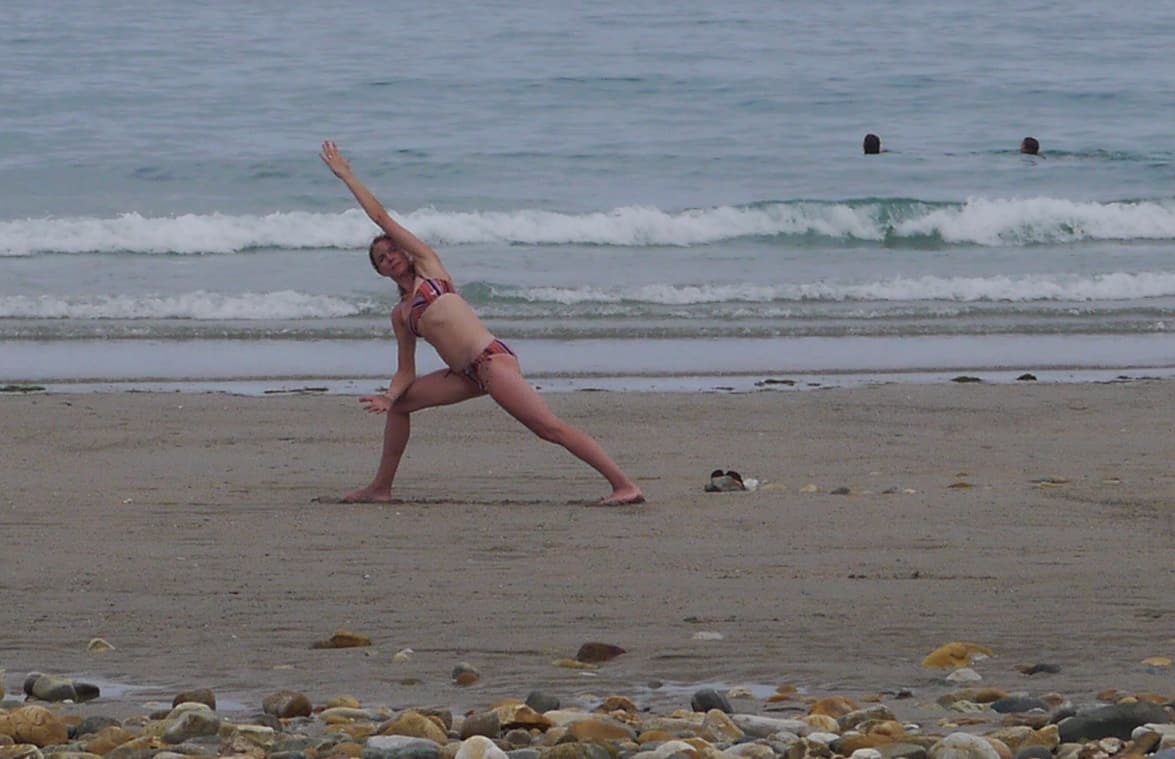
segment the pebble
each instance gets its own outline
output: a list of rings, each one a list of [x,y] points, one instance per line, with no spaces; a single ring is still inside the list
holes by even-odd
[[[598,642],[586,642],[580,646],[575,657],[576,661],[587,663],[600,663],[608,661],[626,653],[626,650],[616,645]]]
[[[201,688],[188,691],[184,691],[177,694],[173,699],[172,703],[173,707],[185,702],[198,703],[202,703],[214,710],[216,709],[216,698],[214,692],[208,688]]]
[[[560,709],[560,702],[559,698],[538,690],[532,690],[526,697],[525,704],[540,713],[556,710]]]
[[[711,688],[705,688],[699,690],[694,693],[691,699],[691,708],[696,712],[708,712],[713,709],[717,709],[728,714],[734,711],[728,699],[722,694]]]
[[[289,690],[282,690],[267,696],[263,699],[262,706],[264,712],[280,719],[285,719],[302,716],[309,716],[311,712],[311,704],[307,696],[301,692]]]
[[[1134,728],[1149,722],[1164,723],[1172,721],[1166,711],[1157,704],[1140,701],[1135,703],[1120,703],[1079,713],[1060,722],[1059,726],[1061,743],[1071,743],[1113,737],[1129,739]]]

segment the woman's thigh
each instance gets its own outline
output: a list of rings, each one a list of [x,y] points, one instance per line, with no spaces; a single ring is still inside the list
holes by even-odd
[[[545,429],[561,423],[557,416],[551,410],[538,392],[525,378],[515,357],[505,354],[491,356],[482,372],[489,394],[505,411],[532,430],[540,433]]]
[[[432,372],[416,379],[394,404],[393,409],[400,412],[409,413],[426,408],[453,404],[485,394],[475,384],[459,374],[444,369]]]

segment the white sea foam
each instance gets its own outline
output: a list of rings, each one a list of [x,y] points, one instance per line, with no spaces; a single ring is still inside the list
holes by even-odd
[[[0,296],[0,318],[83,319],[180,319],[203,320],[287,320],[344,317],[362,314],[375,305],[368,302],[354,302],[331,296],[312,295],[291,291],[227,295],[200,291],[181,294],[134,296],[129,295],[81,297],[41,296]]]
[[[1047,198],[973,199],[963,204],[935,204],[896,200],[840,202],[787,202],[673,211],[637,206],[580,214],[535,210],[451,212],[425,208],[400,215],[401,220],[427,241],[447,245],[500,243],[537,245],[696,246],[749,237],[795,236],[873,241],[936,238],[948,243],[995,246],[1077,242],[1087,240],[1175,240],[1175,200],[1099,203]],[[230,253],[259,248],[353,248],[366,246],[376,229],[357,209],[339,213],[282,212],[263,215],[191,214],[169,217],[146,217],[133,213],[110,218],[53,218],[0,221],[0,256],[25,256],[40,253]]]
[[[495,288],[499,297],[565,304],[641,302],[662,305],[684,305],[737,302],[758,303],[797,301],[889,301],[898,302],[943,301],[963,302],[992,301],[1024,302],[1035,301],[1091,301],[1134,300],[1175,295],[1175,272],[1123,273],[1119,272],[1087,276],[1061,275],[1050,276],[1040,275],[981,277],[937,277],[899,278],[863,283],[844,283],[826,282],[772,285],[748,284],[688,285],[651,285],[602,289],[593,287],[568,288],[546,287],[523,289]]]

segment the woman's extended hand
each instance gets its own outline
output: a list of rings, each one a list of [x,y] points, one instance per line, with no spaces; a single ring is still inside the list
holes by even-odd
[[[320,157],[336,177],[343,178],[351,174],[351,168],[348,160],[343,157],[336,143],[332,141],[323,141]]]
[[[374,395],[362,396],[358,399],[368,413],[381,414],[387,413],[395,401],[385,393]]]

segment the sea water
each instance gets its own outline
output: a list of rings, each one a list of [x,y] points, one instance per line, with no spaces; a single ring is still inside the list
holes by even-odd
[[[388,314],[397,292],[368,265],[364,249],[376,230],[315,155],[323,138],[338,141],[358,173],[397,218],[439,250],[463,294],[536,379],[633,378],[948,372],[966,368],[1045,371],[1175,367],[1175,37],[1175,4],[1141,3],[1126,12],[1101,2],[693,3],[658,2],[498,3],[194,4],[164,1],[21,5],[8,9],[0,40],[0,381],[345,379],[365,388],[395,369]],[[862,155],[864,133],[879,133],[885,153]],[[1043,157],[1017,152],[1028,134],[1041,140]],[[440,366],[422,346],[421,367]]]

